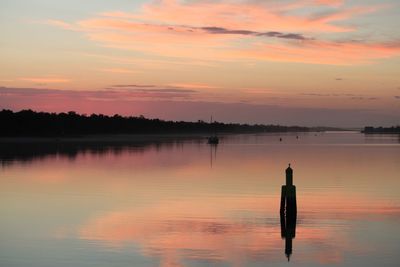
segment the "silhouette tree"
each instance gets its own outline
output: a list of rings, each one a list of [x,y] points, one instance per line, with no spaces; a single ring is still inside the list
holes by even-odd
[[[153,134],[166,133],[208,133],[212,131],[220,133],[241,133],[264,132],[271,132],[308,131],[308,128],[295,126],[266,125],[254,124],[256,125],[229,123],[225,124],[219,122],[207,123],[203,121],[192,122],[176,121],[166,121],[158,119],[153,119],[145,118],[142,114],[138,117],[131,116],[125,117],[117,114],[110,116],[101,114],[81,115],[73,111],[58,113],[35,112],[31,110],[23,110],[18,112],[14,112],[10,110],[2,110],[0,113],[0,124],[3,128],[0,132],[0,136],[67,136],[82,135],[105,134],[142,134],[149,133]]]

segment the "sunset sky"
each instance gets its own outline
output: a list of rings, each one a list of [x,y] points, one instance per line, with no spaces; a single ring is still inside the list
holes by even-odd
[[[28,108],[39,111],[75,111],[88,114],[95,113],[132,115],[177,120],[208,120],[212,114],[218,121],[233,122],[293,124],[311,126],[335,126],[396,125],[400,123],[400,2],[395,0],[280,0],[207,0],[72,0],[66,1],[44,0],[0,0],[0,109],[7,108],[15,111]]]

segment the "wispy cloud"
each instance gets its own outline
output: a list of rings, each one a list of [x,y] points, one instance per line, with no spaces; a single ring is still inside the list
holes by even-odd
[[[375,97],[351,97],[351,99],[356,100],[376,100],[379,98]]]
[[[332,6],[336,7],[339,6],[343,5],[344,1],[345,0],[314,0],[315,3],[318,4]]]
[[[172,88],[168,89],[136,89],[137,92],[141,92],[152,93],[156,92],[157,93],[194,93],[198,92],[196,90],[186,89],[177,89]]]
[[[186,88],[203,89],[215,89],[220,88],[220,87],[208,84],[189,83],[173,83],[175,84],[170,84],[169,86],[181,88]]]
[[[321,34],[339,33],[357,31],[353,23],[347,23],[350,19],[377,11],[385,7],[381,5],[364,5],[348,7],[338,0],[288,1],[277,2],[271,1],[254,1],[244,2],[223,0],[219,1],[193,1],[161,0],[145,4],[136,12],[128,13],[119,11],[105,12],[96,16],[72,23],[49,19],[48,23],[68,30],[77,30],[86,34],[90,40],[111,48],[134,50],[161,57],[165,56],[195,60],[214,60],[221,61],[251,59],[255,60],[300,62],[304,63],[345,65],[364,64],[377,59],[388,58],[400,55],[400,45],[397,39],[387,42],[355,42],[351,40],[334,41],[330,37],[328,41],[315,38]],[[306,10],[313,10],[305,14],[296,11]]]
[[[140,72],[136,70],[135,70],[120,68],[107,68],[103,69],[100,69],[101,72],[115,73],[126,74],[132,74]]]
[[[349,42],[315,41],[302,42],[304,43],[294,45],[278,44],[256,44],[252,47],[236,51],[231,54],[238,57],[268,60],[275,61],[298,62],[317,64],[345,65],[364,64],[370,63],[372,60],[389,58],[400,55],[400,42],[386,43],[371,43]]]
[[[189,83],[175,83],[171,84],[168,84],[163,86],[148,84],[122,84],[112,85],[111,88],[127,88],[134,89],[155,90],[169,90],[184,91],[193,92],[197,91],[194,89],[213,89],[220,88],[220,87],[208,84]]]
[[[367,96],[358,94],[344,93],[301,93],[301,95],[306,96],[312,97],[335,98],[342,98],[354,100],[377,100],[380,98],[373,96]]]
[[[19,97],[30,96],[35,96],[39,97],[44,96],[48,97],[90,99],[114,101],[122,101],[138,99],[164,99],[166,98],[171,100],[181,98],[188,98],[192,94],[198,91],[191,89],[184,89],[168,87],[141,87],[129,85],[119,85],[119,87],[115,86],[104,90],[63,90],[49,89],[27,88],[16,88],[0,87],[0,94],[3,95]]]
[[[144,84],[146,85],[134,84],[119,84],[117,85],[112,85],[112,87],[129,88],[149,88],[156,87],[156,85],[150,85]]]
[[[75,26],[74,25],[61,20],[51,19],[44,21],[45,24],[56,26],[63,29],[68,30],[79,30],[79,28]]]
[[[209,33],[214,34],[222,34],[243,35],[248,35],[257,36],[272,37],[286,39],[302,40],[306,40],[310,38],[308,38],[300,34],[294,33],[285,33],[273,31],[267,32],[258,32],[247,30],[237,30],[228,29],[220,27],[203,27],[200,29],[204,30]]]
[[[177,25],[213,27],[216,26],[228,29],[251,29],[251,31],[264,31],[267,25],[273,29],[280,29],[282,31],[305,30],[309,32],[340,32],[352,30],[354,28],[347,26],[339,26],[331,24],[331,22],[345,20],[349,17],[372,12],[380,7],[374,6],[365,6],[349,8],[339,7],[336,2],[333,6],[331,1],[295,1],[295,3],[284,1],[280,2],[264,1],[243,2],[235,1],[197,1],[185,2],[174,0],[161,0],[144,5],[140,12],[133,13],[117,12],[106,12],[101,15],[111,18],[116,18],[131,19],[137,21],[142,21],[151,25],[157,24],[162,25]],[[316,16],[312,13],[306,16],[302,15],[295,15],[285,11],[300,9],[307,7],[324,6],[336,7],[335,12],[331,14]]]
[[[18,79],[20,80],[35,83],[51,84],[54,83],[66,83],[70,82],[70,79],[59,77],[23,77]]]

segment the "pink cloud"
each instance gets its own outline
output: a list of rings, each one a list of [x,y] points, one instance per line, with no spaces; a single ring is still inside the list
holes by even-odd
[[[229,37],[223,36],[218,36],[218,38],[206,38],[206,35],[202,35],[201,39],[192,38],[188,36],[173,36],[160,35],[142,36],[139,40],[136,36],[131,35],[108,32],[106,33],[90,33],[89,35],[92,40],[102,43],[107,47],[113,48],[142,51],[154,55],[168,55],[193,60],[197,59],[202,60],[236,61],[243,60],[293,62],[317,64],[336,65],[346,65],[367,64],[379,59],[385,59],[400,56],[400,44],[396,43],[380,43],[348,42],[321,41],[315,40],[297,40],[282,42],[265,42],[258,40],[243,47],[235,47],[229,46]]]
[[[86,33],[89,39],[106,47],[139,51],[152,55],[173,57],[191,60],[221,61],[254,60],[283,61],[319,64],[333,64],[342,65],[365,64],[377,59],[394,57],[400,55],[399,44],[392,45],[384,43],[356,43],[349,41],[337,42],[333,41],[315,40],[310,34],[347,32],[356,30],[353,26],[332,24],[332,22],[344,22],[357,16],[374,12],[384,6],[365,6],[345,7],[343,1],[337,0],[324,0],[298,1],[282,3],[265,3],[257,2],[249,3],[225,1],[211,2],[206,1],[182,2],[175,0],[162,0],[143,5],[138,11],[130,13],[118,11],[108,12],[70,24],[57,20],[49,20],[48,23],[65,29],[82,31]],[[329,7],[329,11],[315,14],[295,15],[289,11],[306,8],[304,7]]]
[[[275,30],[286,31],[310,31],[319,32],[324,31],[337,32],[348,31],[348,28],[340,26],[332,25],[324,21],[315,21],[306,16],[284,14],[282,11],[293,4],[280,4],[242,3],[226,1],[212,2],[196,2],[184,3],[174,0],[164,0],[144,5],[141,11],[135,14],[115,13],[106,13],[106,15],[128,17],[150,23],[161,23],[173,25],[214,26],[237,29],[249,29],[255,31]],[[298,8],[314,4],[300,1]]]
[[[280,44],[264,44],[260,43],[250,48],[231,52],[233,56],[237,57],[276,61],[296,62],[318,64],[341,65],[365,64],[377,59],[389,58],[400,55],[400,44],[396,43],[391,44],[379,43],[338,42],[320,41],[308,41],[290,45]]]
[[[344,1],[345,0],[314,0],[315,3],[318,4],[332,6],[337,6],[335,7],[343,5]]]

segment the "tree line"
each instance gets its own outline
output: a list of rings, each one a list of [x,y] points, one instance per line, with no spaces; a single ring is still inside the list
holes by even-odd
[[[375,127],[367,126],[367,128],[366,126],[362,132],[368,134],[375,134],[373,133],[380,134],[386,134],[384,133],[391,134],[400,134],[400,126],[384,127]]]
[[[245,133],[268,132],[300,132],[309,131],[309,128],[296,126],[265,125],[259,124],[252,125],[246,124],[216,122],[208,123],[200,120],[196,122],[176,121],[169,121],[157,119],[150,119],[143,116],[122,116],[118,114],[111,116],[100,114],[94,114],[88,115],[82,114],[78,114],[74,111],[57,113],[37,112],[30,110],[24,110],[16,112],[3,109],[0,113],[0,123],[1,127],[0,136],[8,136],[12,137],[23,136],[64,136],[85,135],[108,134],[153,134],[176,133]]]

